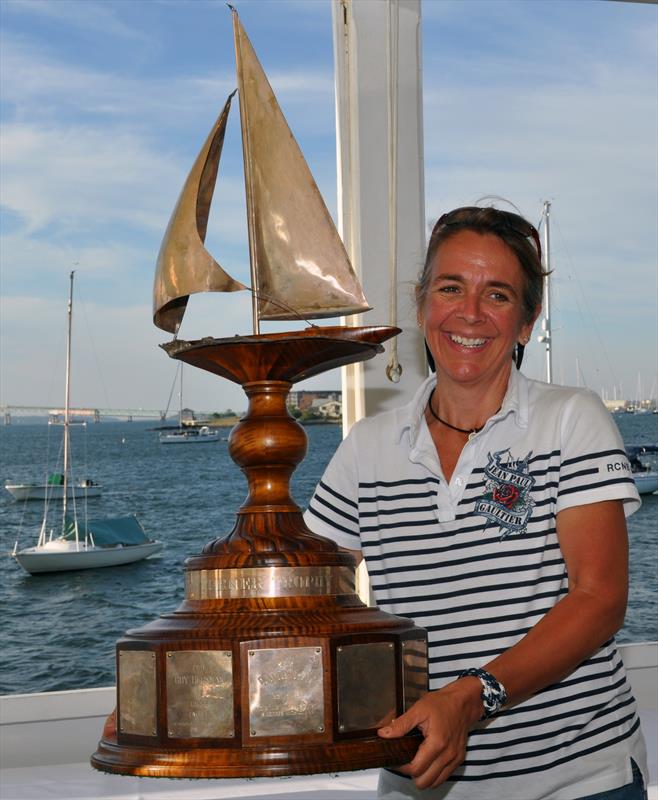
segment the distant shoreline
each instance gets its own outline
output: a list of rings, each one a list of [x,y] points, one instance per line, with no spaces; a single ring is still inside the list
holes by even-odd
[[[211,428],[231,428],[240,422],[241,418],[236,416],[234,417],[203,421],[198,421],[191,425],[184,425],[184,429],[198,429],[205,426]],[[297,419],[296,421],[303,426],[314,425],[337,425],[342,424],[342,418],[335,419],[315,419],[305,420]],[[149,430],[161,431],[174,430],[178,430],[178,425],[173,425],[170,424],[151,428]]]

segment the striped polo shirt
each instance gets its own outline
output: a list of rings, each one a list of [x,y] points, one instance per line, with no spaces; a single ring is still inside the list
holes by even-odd
[[[530,381],[513,368],[503,406],[464,447],[449,483],[445,479],[423,414],[436,377],[426,379],[409,405],[358,422],[337,450],[315,492],[304,518],[311,529],[350,549],[363,551],[377,605],[385,611],[410,618],[429,632],[429,688],[438,689],[469,667],[483,666],[522,638],[568,591],[568,578],[556,531],[556,513],[568,507],[621,498],[628,516],[640,503],[621,438],[601,400],[590,391]],[[473,729],[469,737],[466,759],[442,788],[424,796],[461,799],[570,800],[631,782],[630,756],[647,771],[636,706],[613,638],[564,679]],[[530,789],[530,775],[540,782]]]

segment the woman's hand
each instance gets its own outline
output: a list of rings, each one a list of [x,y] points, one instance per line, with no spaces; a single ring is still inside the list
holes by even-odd
[[[107,718],[103,729],[102,738],[107,739],[112,739],[116,737],[117,729],[117,722],[116,718],[117,712],[116,706],[115,708]]]
[[[424,739],[412,761],[396,770],[413,778],[414,782],[419,789],[434,788],[444,782],[464,760],[468,734],[474,723],[479,720],[483,712],[481,697],[481,682],[475,677],[469,676],[447,685],[440,690],[428,693],[418,701],[404,714],[393,721],[390,725],[380,729],[377,734],[383,738],[396,738],[406,734],[416,727],[422,732]]]

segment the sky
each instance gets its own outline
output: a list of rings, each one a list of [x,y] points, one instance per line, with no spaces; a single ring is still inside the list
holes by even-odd
[[[160,241],[189,168],[235,81],[230,14],[221,0],[0,0],[0,404],[57,405],[63,401],[68,274],[76,269],[72,404],[79,407],[164,409],[170,396],[176,365],[158,346],[169,337],[152,324],[152,281]],[[632,399],[655,396],[658,367],[658,9],[657,5],[596,0],[424,0],[422,7],[425,202],[428,227],[445,210],[490,196],[504,197],[537,224],[544,199],[551,201],[552,293],[555,381]],[[332,214],[336,208],[335,105],[330,1],[326,0],[238,0],[239,14]],[[206,245],[235,278],[247,280],[248,258],[237,116],[228,131]],[[180,332],[183,339],[251,332],[249,297],[244,294],[193,296]],[[241,388],[190,367],[185,372],[184,405],[203,411],[246,408]],[[530,377],[544,378],[543,346],[535,342],[528,348],[526,370]],[[338,386],[336,374],[314,379],[312,386]]]

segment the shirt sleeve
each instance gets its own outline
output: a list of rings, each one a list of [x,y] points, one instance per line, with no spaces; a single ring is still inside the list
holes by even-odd
[[[623,502],[626,517],[639,508],[641,503],[621,436],[610,414],[597,395],[589,391],[579,391],[572,396],[566,404],[561,421],[561,455],[560,476],[557,505],[557,512],[570,507],[619,498]]]
[[[358,465],[355,456],[355,448],[354,444],[355,432],[354,427],[347,438],[342,441],[328,465],[312,497],[304,517],[306,523],[313,532],[331,539],[341,546],[353,550],[361,550],[358,509]]]

